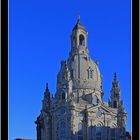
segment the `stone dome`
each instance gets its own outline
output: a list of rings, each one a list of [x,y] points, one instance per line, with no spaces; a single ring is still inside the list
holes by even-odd
[[[102,87],[102,81],[100,72],[98,66],[98,64],[91,59],[87,53],[87,48],[82,49],[84,48],[78,50],[79,53],[76,53],[72,56],[70,61],[69,62],[69,67],[71,74],[71,78],[73,82],[73,88],[78,89],[93,89],[101,91],[102,90],[101,85]]]

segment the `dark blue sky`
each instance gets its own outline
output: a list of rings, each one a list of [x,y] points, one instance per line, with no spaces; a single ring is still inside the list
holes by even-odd
[[[127,128],[131,132],[131,1],[129,0],[56,0],[9,0],[9,140],[12,140],[17,137],[31,138],[36,139],[36,127],[34,123],[41,110],[42,101],[46,83],[48,81],[51,93],[55,95],[56,87],[56,76],[60,67],[60,61],[67,59],[70,48],[70,35],[73,27],[77,20],[78,15],[80,13],[81,21],[88,31],[88,46],[91,58],[99,61],[99,68],[103,77],[104,100],[107,101],[109,97],[114,73],[116,70],[121,89],[121,97],[124,101],[124,105],[128,113]]]

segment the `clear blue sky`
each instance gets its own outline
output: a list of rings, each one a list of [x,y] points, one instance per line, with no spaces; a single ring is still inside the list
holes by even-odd
[[[88,31],[88,46],[91,58],[99,61],[99,67],[103,78],[104,100],[107,101],[109,97],[114,73],[116,70],[122,93],[121,97],[124,101],[124,105],[128,113],[127,130],[131,131],[131,4],[130,0],[56,0],[9,0],[9,77],[9,140],[19,137],[30,138],[36,139],[36,126],[34,122],[39,114],[41,109],[42,101],[46,83],[48,81],[51,93],[55,95],[56,87],[56,76],[60,67],[60,61],[68,58],[68,54],[70,50],[70,36],[72,29],[76,22],[78,14],[80,14],[82,24],[84,24]]]

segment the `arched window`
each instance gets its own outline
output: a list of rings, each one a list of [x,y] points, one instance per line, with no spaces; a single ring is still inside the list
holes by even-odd
[[[92,80],[93,76],[93,70],[89,67],[87,70],[87,75],[88,79],[91,78]]]
[[[82,123],[79,123],[78,126],[78,140],[83,140],[83,128]]]
[[[63,137],[64,139],[66,132],[65,133],[66,130],[66,126],[65,122],[61,122],[60,125],[60,137]]]
[[[81,34],[79,37],[79,45],[85,46],[85,39],[83,35]]]
[[[114,108],[117,108],[117,101],[114,101]]]
[[[101,124],[97,124],[96,127],[96,140],[101,140]]]
[[[62,99],[65,99],[65,93],[63,91],[62,95]]]
[[[90,78],[93,78],[93,70],[90,70]]]
[[[115,140],[115,128],[111,128],[111,140]]]

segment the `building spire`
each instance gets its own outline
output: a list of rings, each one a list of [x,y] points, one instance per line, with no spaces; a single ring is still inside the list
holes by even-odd
[[[120,90],[119,83],[117,79],[117,75],[115,71],[114,75],[114,79],[112,83],[111,94],[111,102],[109,102],[110,106],[113,108],[118,108],[120,100]]]
[[[48,83],[46,83],[46,91],[50,90],[48,88]]]
[[[117,75],[115,71],[114,76],[114,81],[117,81]]]
[[[77,21],[79,24],[80,20],[80,15],[78,15],[78,19]]]
[[[50,92],[48,87],[48,83],[46,83],[46,89],[44,95],[46,98],[50,99]]]
[[[74,31],[76,29],[83,29],[85,32],[86,30],[84,26],[83,26],[80,19],[80,15],[78,13],[78,16],[76,24],[73,29],[72,31]]]
[[[117,88],[119,88],[119,83],[117,79],[117,75],[115,71],[114,75],[114,79],[112,83],[112,87]]]
[[[81,25],[79,24],[81,24],[80,19],[80,15],[78,14],[77,24]]]

